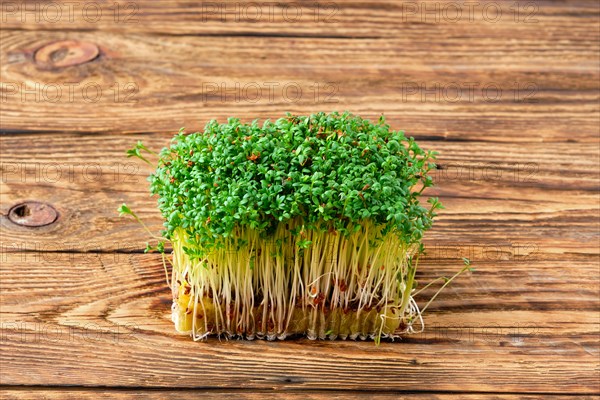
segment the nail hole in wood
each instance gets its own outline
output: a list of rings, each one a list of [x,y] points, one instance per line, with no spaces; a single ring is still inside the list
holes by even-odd
[[[19,217],[22,218],[30,215],[31,214],[31,210],[29,208],[27,204],[21,204],[23,205],[18,205],[14,210],[15,214]]]

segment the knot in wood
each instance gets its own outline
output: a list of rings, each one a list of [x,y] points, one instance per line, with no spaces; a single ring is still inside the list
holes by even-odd
[[[8,219],[17,225],[29,227],[39,227],[48,225],[54,223],[58,218],[58,212],[53,206],[41,202],[29,201],[15,205],[9,210]]]
[[[42,47],[35,52],[34,61],[39,65],[48,67],[61,68],[78,65],[94,60],[99,54],[99,47],[93,43],[89,42],[73,40],[65,40],[48,44]]]

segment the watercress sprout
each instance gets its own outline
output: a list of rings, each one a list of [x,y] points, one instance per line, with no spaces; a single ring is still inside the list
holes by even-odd
[[[172,287],[174,296],[173,319],[178,330],[191,333],[196,340],[213,333],[233,336],[279,338],[297,334],[323,338],[390,337],[413,331],[414,320],[422,322],[420,309],[414,301],[418,260],[423,251],[422,239],[442,205],[436,197],[429,198],[427,208],[420,203],[420,195],[433,184],[430,173],[435,167],[435,152],[422,150],[413,138],[391,129],[382,115],[375,123],[346,112],[300,116],[288,115],[275,121],[244,123],[233,117],[225,123],[209,122],[203,132],[187,133],[182,128],[169,145],[157,154],[139,142],[128,154],[152,165],[142,152],[158,156],[156,170],[149,178],[151,192],[158,196],[158,206],[165,220],[163,235],[173,247]],[[119,211],[140,220],[129,208],[123,205]],[[164,255],[163,241],[155,247],[148,245],[148,250],[158,249]],[[459,274],[444,282],[443,288]]]

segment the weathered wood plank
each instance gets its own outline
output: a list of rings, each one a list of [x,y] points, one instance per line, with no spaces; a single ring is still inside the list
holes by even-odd
[[[480,266],[478,275],[461,277],[425,319],[430,328],[423,333],[407,337],[399,343],[383,343],[380,347],[360,342],[309,342],[305,340],[282,342],[241,341],[197,343],[184,336],[175,335],[169,317],[170,296],[158,257],[149,255],[127,255],[128,260],[114,260],[115,255],[68,254],[70,261],[51,259],[37,262],[21,258],[24,254],[5,254],[1,265],[0,298],[2,302],[0,352],[3,362],[3,385],[105,385],[107,381],[116,386],[326,389],[335,375],[337,389],[386,390],[414,390],[427,380],[438,390],[464,391],[596,393],[598,385],[598,276],[597,263],[528,264],[507,269],[493,263]]]
[[[6,400],[33,399],[71,399],[75,400],[84,399],[124,399],[162,399],[185,400],[196,396],[205,399],[214,399],[233,398],[245,400],[261,400],[265,398],[310,400],[317,399],[339,400],[348,399],[363,399],[367,397],[371,399],[429,399],[438,400],[455,399],[459,393],[429,393],[407,392],[371,392],[349,391],[314,391],[310,390],[290,391],[268,390],[264,391],[250,390],[191,390],[187,389],[177,390],[119,389],[99,388],[95,389],[87,388],[42,388],[38,389],[28,388],[12,388],[0,390],[1,397]],[[527,400],[540,399],[567,399],[573,397],[568,395],[546,394],[529,395],[525,394],[485,393],[471,394],[460,392],[460,399],[487,399],[504,400],[523,399]],[[578,399],[589,400],[594,399],[594,396],[587,396],[579,394]]]
[[[38,314],[53,318],[62,312],[68,313],[63,317],[78,317],[102,318],[118,310],[117,314],[126,317],[126,311],[138,309],[145,313],[133,312],[132,323],[140,323],[141,314],[153,320],[169,313],[170,294],[167,289],[160,256],[139,254],[47,253],[26,252],[22,253],[1,253],[2,277],[0,298],[4,307],[2,311],[3,316],[26,322],[35,322]],[[439,327],[485,326],[492,323],[500,326],[523,325],[557,329],[561,332],[580,333],[584,325],[577,315],[571,315],[571,311],[593,312],[598,310],[599,273],[597,259],[553,262],[547,261],[509,262],[483,261],[475,263],[477,270],[473,275],[467,274],[458,279],[429,309],[436,314],[433,320]],[[457,260],[438,260],[421,264],[417,278],[421,286],[440,276],[451,276],[461,267]],[[423,305],[435,292],[438,287],[431,287],[416,299]],[[545,322],[538,316],[528,314],[537,310],[551,312],[543,318],[550,318]],[[93,309],[94,302],[103,300],[102,311]],[[154,297],[154,301],[148,301],[148,297]],[[86,314],[89,306],[92,314]]]
[[[99,2],[104,15],[94,22],[75,5],[74,14],[50,20],[63,2],[12,1],[0,3],[1,110],[0,170],[0,347],[2,398],[188,398],[192,396],[251,398],[398,398],[405,394],[436,398],[523,398],[547,397],[556,393],[581,396],[600,393],[600,288],[598,215],[600,32],[598,1],[573,0],[526,3],[501,3],[485,1],[475,7],[474,19],[454,21],[440,8],[452,3],[340,1],[305,7],[298,22],[289,21],[291,3],[272,3],[273,15],[254,23],[247,3],[227,1],[216,5],[229,8],[225,20],[206,4],[191,1]],[[196,342],[175,334],[169,315],[171,301],[159,256],[138,254],[147,237],[137,223],[116,217],[115,208],[125,200],[158,232],[162,223],[144,179],[152,169],[123,158],[123,150],[140,137],[156,148],[167,144],[171,133],[181,126],[199,130],[209,119],[236,116],[246,119],[279,117],[285,111],[302,113],[344,108],[374,119],[385,112],[389,122],[421,140],[423,145],[440,151],[441,170],[434,175],[439,185],[429,193],[441,197],[447,208],[425,240],[430,253],[422,260],[418,279],[421,284],[460,269],[460,257],[470,257],[478,271],[460,277],[431,305],[425,317],[426,331],[395,343],[319,342]],[[5,218],[11,206],[26,200],[48,201],[60,211],[58,222],[42,228],[18,227]],[[497,4],[504,12],[498,21],[487,20],[479,10]],[[430,287],[418,300],[422,305],[436,290]],[[22,15],[25,5],[41,8]],[[429,7],[423,14],[411,7]]]
[[[464,43],[469,34],[451,36],[443,42],[424,36],[418,42],[404,34],[385,38],[349,39],[165,36],[92,32],[1,31],[0,50],[3,62],[2,108],[3,116],[0,129],[5,132],[33,131],[126,132],[172,132],[181,126],[198,127],[213,118],[224,119],[232,115],[247,119],[280,117],[284,111],[303,113],[332,109],[349,110],[373,118],[386,113],[390,122],[417,136],[458,140],[507,141],[574,141],[593,142],[597,139],[599,119],[598,68],[599,36],[592,32],[590,37],[576,34],[571,40],[558,40],[554,37],[540,38],[537,34],[507,41],[505,35],[477,38]],[[91,61],[63,68],[36,61],[36,51],[49,43],[66,39],[90,42],[98,46],[100,55]],[[35,120],[22,119],[23,110],[36,116]]]
[[[592,0],[542,1],[527,3],[496,2],[488,0],[475,3],[443,1],[428,5],[425,1],[406,2],[384,1],[369,2],[341,0],[333,2],[299,2],[287,0],[275,2],[228,1],[210,2],[182,1],[133,1],[121,0],[108,3],[70,3],[66,1],[54,1],[51,5],[25,0],[15,0],[4,4],[2,11],[3,29],[72,31],[89,30],[163,33],[174,35],[241,35],[311,37],[389,37],[401,34],[421,41],[427,35],[436,35],[436,41],[441,37],[463,36],[488,37],[526,36],[549,37],[557,34],[568,37],[593,37],[594,16],[598,13],[598,3]]]
[[[463,256],[479,261],[497,261],[565,259],[599,253],[597,228],[589,222],[596,218],[599,181],[597,152],[593,146],[578,143],[506,144],[468,143],[422,141],[423,147],[440,151],[439,162],[442,168],[434,177],[438,185],[428,193],[440,196],[446,206],[432,230],[425,237],[432,259],[459,259]],[[162,228],[162,221],[154,198],[149,197],[148,184],[145,179],[152,169],[143,163],[124,157],[124,151],[140,137],[151,147],[157,149],[168,144],[171,135],[102,136],[102,147],[98,147],[98,138],[93,136],[63,135],[4,135],[0,139],[3,150],[0,160],[1,175],[0,236],[3,251],[140,251],[149,237],[133,219],[118,217],[116,209],[125,200],[156,233]],[[56,224],[34,229],[12,224],[6,217],[10,208],[25,200],[45,201],[56,207],[60,215]],[[45,150],[52,147],[51,155]]]

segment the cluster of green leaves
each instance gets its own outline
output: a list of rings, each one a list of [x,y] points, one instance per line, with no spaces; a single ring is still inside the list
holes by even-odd
[[[204,132],[186,134],[182,130],[174,137],[171,147],[161,150],[156,172],[149,177],[152,193],[159,195],[159,207],[166,220],[164,235],[169,239],[175,228],[186,229],[193,243],[202,249],[209,249],[222,238],[231,237],[236,227],[249,227],[268,235],[278,224],[298,218],[306,229],[327,229],[349,234],[350,227],[359,229],[361,222],[368,219],[384,227],[384,234],[394,232],[407,244],[419,242],[423,234],[431,225],[436,209],[441,207],[436,198],[430,199],[431,206],[427,209],[419,204],[419,194],[433,183],[428,173],[434,167],[435,153],[422,150],[412,137],[406,138],[403,132],[391,130],[382,117],[375,123],[348,113],[319,113],[308,116],[288,116],[273,122],[245,124],[231,117],[227,123],[208,122]]]

